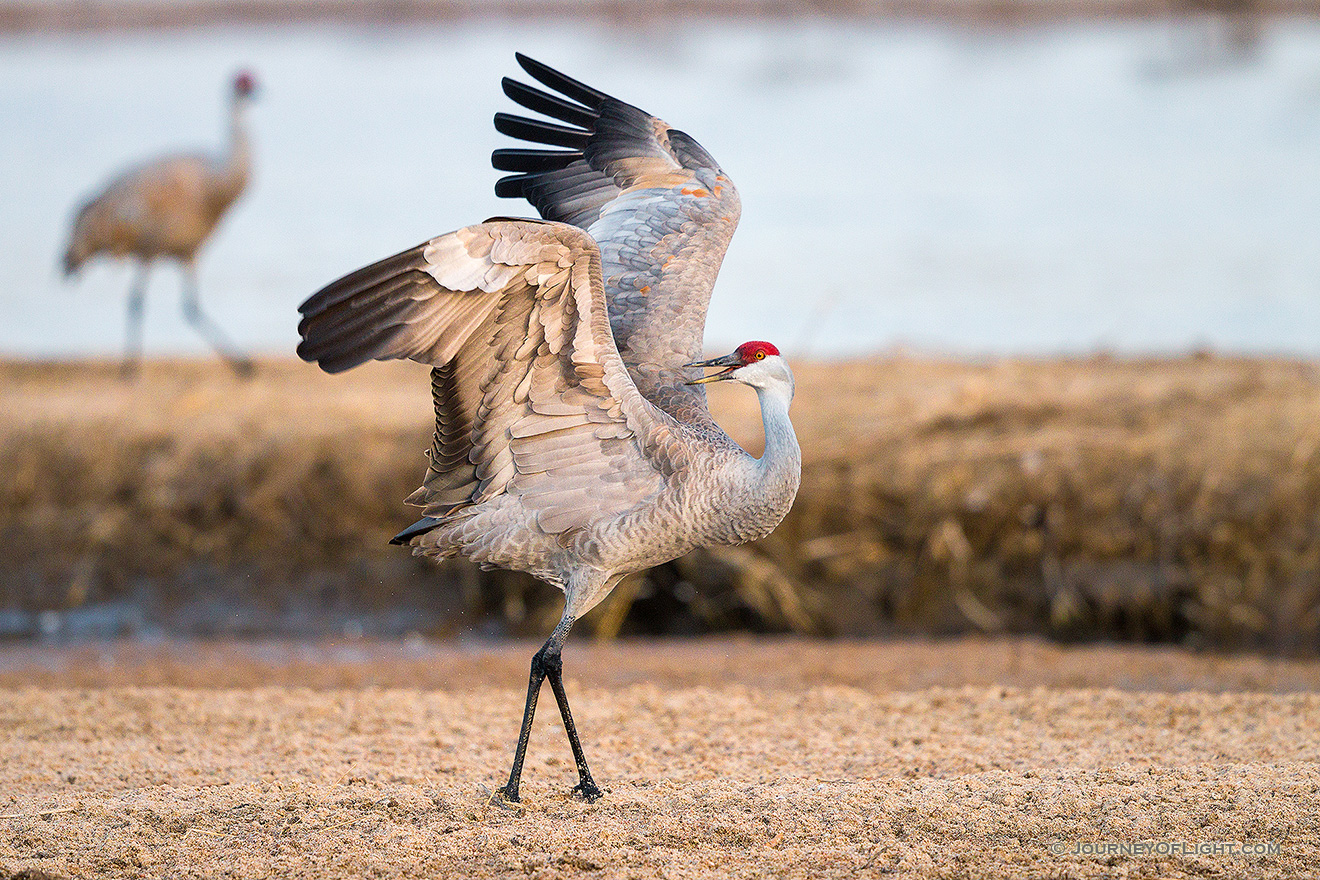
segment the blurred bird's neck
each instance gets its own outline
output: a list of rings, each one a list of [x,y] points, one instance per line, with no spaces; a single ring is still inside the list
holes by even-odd
[[[246,183],[250,169],[250,145],[246,128],[246,111],[248,102],[245,98],[236,96],[230,103],[230,119],[229,146],[225,161],[226,176],[233,187],[235,197]]]

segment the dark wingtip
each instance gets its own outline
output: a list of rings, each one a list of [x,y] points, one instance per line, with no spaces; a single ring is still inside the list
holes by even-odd
[[[327,373],[340,372],[335,370],[330,369],[322,360],[323,353],[315,350],[313,346],[309,345],[309,341],[305,339],[299,343],[295,350],[298,357],[305,362],[315,364]]]
[[[531,173],[558,170],[566,167],[583,156],[580,151],[547,151],[513,148],[496,149],[491,156],[491,161],[495,170],[511,172]]]
[[[295,350],[300,359],[309,363],[314,363],[323,371],[329,374],[339,374],[373,359],[369,353],[365,355],[356,350],[344,351],[342,344],[336,348],[327,343],[315,343],[305,338]]]
[[[548,93],[505,76],[502,81],[502,88],[506,96],[521,106],[531,110],[590,131],[594,129],[599,116],[599,111]]]
[[[517,116],[499,111],[494,117],[494,126],[498,132],[517,139],[580,151],[585,149],[591,133],[575,127],[570,127]]]
[[[610,96],[521,53],[515,52],[515,57],[522,69],[539,82],[588,107],[598,110],[605,101],[609,100]]]
[[[500,198],[523,198],[525,183],[531,179],[532,175],[520,174],[503,177],[495,183],[495,195]]]
[[[306,339],[303,339],[296,347],[295,352],[300,359],[306,362],[312,363],[316,361],[316,355],[311,352]],[[300,321],[299,330],[300,334],[305,332],[304,327]]]

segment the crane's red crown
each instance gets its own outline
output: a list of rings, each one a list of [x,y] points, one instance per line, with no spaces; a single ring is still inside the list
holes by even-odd
[[[736,350],[744,365],[750,364],[767,356],[777,356],[781,354],[776,346],[768,342],[762,341],[750,341],[742,344]]]
[[[246,97],[250,95],[255,91],[256,85],[256,81],[254,76],[250,71],[244,70],[235,75],[233,86],[234,90],[238,95]]]

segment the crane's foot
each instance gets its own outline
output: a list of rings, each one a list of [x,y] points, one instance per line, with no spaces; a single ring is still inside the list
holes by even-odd
[[[255,364],[251,359],[244,357],[236,357],[228,361],[229,365],[239,379],[250,380],[255,376],[256,368]]]
[[[517,785],[511,786],[507,785],[496,790],[493,797],[501,799],[509,803],[516,804],[520,804],[520,799]]]
[[[574,795],[580,797],[587,803],[593,803],[603,796],[603,792],[590,777],[584,779],[571,790]]]

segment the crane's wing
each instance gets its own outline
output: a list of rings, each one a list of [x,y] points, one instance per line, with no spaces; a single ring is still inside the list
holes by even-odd
[[[298,355],[334,373],[373,359],[407,358],[431,365],[437,423],[426,481],[410,500],[435,518],[502,495],[516,496],[536,526],[548,534],[561,534],[654,498],[664,486],[662,474],[676,467],[680,446],[673,442],[672,421],[642,398],[628,376],[612,340],[606,312],[598,249],[588,235],[570,225],[500,219],[458,230],[353,273],[327,286],[302,304]]]
[[[558,121],[550,122],[500,113],[495,116],[495,128],[511,137],[564,149],[500,149],[491,156],[495,169],[516,172],[496,183],[497,196],[526,198],[547,219],[569,223],[589,231],[600,246],[610,319],[619,352],[645,395],[658,388],[705,402],[701,388],[685,385],[682,365],[700,359],[707,307],[715,278],[741,213],[737,190],[712,157],[691,137],[644,112],[520,54],[516,58],[525,71],[558,96],[505,77],[502,88],[517,104]]]

